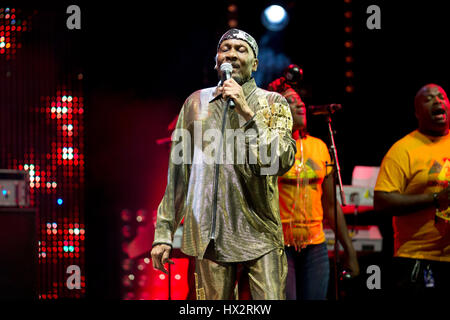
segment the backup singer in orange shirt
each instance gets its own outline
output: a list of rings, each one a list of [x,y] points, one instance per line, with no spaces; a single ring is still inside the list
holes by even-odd
[[[296,141],[297,152],[295,158],[295,164],[289,171],[279,178],[279,194],[281,219],[283,227],[285,247],[288,263],[288,271],[286,295],[287,300],[325,300],[327,294],[330,268],[325,236],[323,229],[323,218],[325,217],[334,229],[335,224],[333,188],[333,179],[331,173],[326,167],[326,163],[330,164],[331,160],[326,144],[320,139],[310,136],[306,130],[307,117],[305,105],[297,92],[284,82],[277,79],[270,84],[267,89],[280,92],[286,99],[290,106],[293,119],[293,137]],[[359,275],[359,267],[355,251],[352,244],[341,208],[338,206],[338,238],[344,249],[344,267],[354,276]]]

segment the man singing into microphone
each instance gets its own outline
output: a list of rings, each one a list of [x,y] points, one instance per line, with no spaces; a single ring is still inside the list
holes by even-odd
[[[249,278],[252,299],[285,299],[287,267],[278,202],[277,176],[285,173],[293,165],[297,146],[291,136],[292,118],[288,103],[280,94],[258,88],[252,76],[258,65],[258,47],[254,38],[245,32],[237,29],[230,29],[221,38],[218,44],[215,69],[222,80],[219,86],[196,91],[187,98],[179,115],[176,130],[184,134],[177,135],[178,140],[173,138],[166,191],[158,209],[155,237],[151,254],[154,268],[167,272],[163,264],[173,262],[169,259],[173,237],[180,221],[184,217],[182,250],[185,254],[196,257],[195,279],[197,299],[229,299],[233,297],[238,265],[243,266]],[[244,149],[235,153],[236,157],[248,155],[244,161],[221,161],[220,150],[237,149],[233,144],[235,137],[228,139],[229,131],[236,132],[236,140],[244,140]],[[219,148],[213,163],[206,161],[208,148],[219,140]],[[221,66],[226,62],[232,65],[231,78],[227,79]],[[269,151],[271,159],[269,166],[260,152],[254,153],[256,149]],[[175,161],[181,153],[184,161]],[[230,101],[233,101],[234,107],[230,109]]]

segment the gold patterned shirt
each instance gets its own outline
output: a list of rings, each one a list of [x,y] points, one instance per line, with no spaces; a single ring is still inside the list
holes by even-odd
[[[275,92],[270,92],[257,87],[253,78],[242,85],[243,91],[249,106],[255,114],[247,123],[235,110],[229,109],[226,114],[224,124],[222,120],[227,103],[221,96],[213,96],[217,91],[217,86],[196,91],[187,98],[180,112],[176,128],[173,134],[166,191],[158,208],[157,221],[153,245],[161,243],[172,245],[173,236],[180,222],[184,216],[182,244],[181,250],[186,254],[202,259],[209,243],[213,239],[217,261],[228,262],[237,262],[255,259],[275,249],[284,247],[283,233],[280,217],[277,177],[290,169],[295,160],[296,144],[291,135],[292,125],[292,118],[289,106],[284,97]]]

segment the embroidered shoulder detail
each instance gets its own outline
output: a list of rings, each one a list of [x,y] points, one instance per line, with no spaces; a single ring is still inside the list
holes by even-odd
[[[258,100],[260,108],[257,112],[257,114],[261,114],[265,124],[272,129],[274,129],[284,134],[292,131],[292,117],[291,112],[289,107],[281,103],[273,103],[269,106],[268,99],[264,96],[259,96]]]

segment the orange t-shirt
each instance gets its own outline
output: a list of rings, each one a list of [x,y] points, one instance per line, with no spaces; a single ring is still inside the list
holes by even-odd
[[[330,164],[331,161],[326,144],[320,139],[308,135],[302,139],[296,139],[297,150],[295,163],[291,169],[278,179],[281,221],[283,225],[284,239],[286,245],[296,245],[300,248],[310,244],[319,244],[325,242],[325,236],[322,223],[323,219],[323,211],[321,199],[322,195],[322,183],[327,172],[331,172],[331,169],[327,170],[326,163]]]
[[[450,134],[443,137],[433,137],[427,136],[416,130],[401,139],[393,145],[383,159],[377,181],[375,191],[396,192],[403,194],[420,194],[438,192],[447,186],[450,180]],[[393,217],[394,237],[394,256],[440,261],[450,261],[450,224],[440,219],[435,222],[436,208],[432,208],[405,215]],[[450,214],[449,207],[444,214]]]

